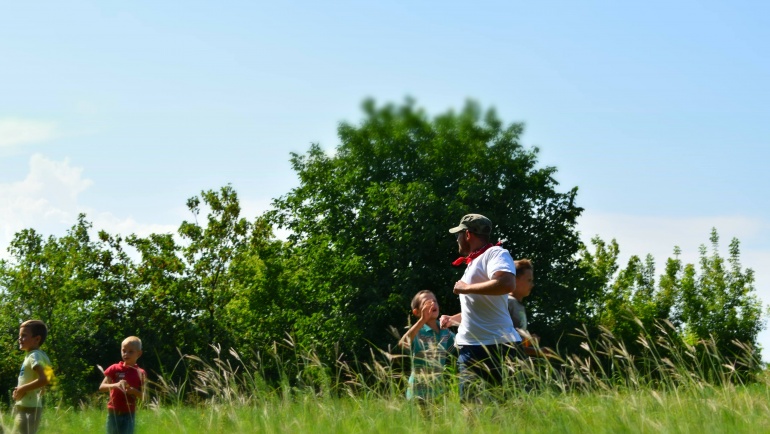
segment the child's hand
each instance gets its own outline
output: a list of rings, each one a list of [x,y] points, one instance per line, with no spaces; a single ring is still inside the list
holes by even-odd
[[[451,317],[447,315],[441,315],[439,320],[441,329],[442,328],[447,328],[451,326]]]
[[[118,388],[124,392],[129,389],[130,386],[126,380],[120,380],[118,384]]]
[[[421,312],[421,320],[425,323],[427,323],[428,319],[435,304],[433,301],[429,301],[423,305]]]
[[[26,394],[26,391],[22,390],[17,387],[18,388],[14,388],[12,395],[12,398],[17,401],[22,399]]]

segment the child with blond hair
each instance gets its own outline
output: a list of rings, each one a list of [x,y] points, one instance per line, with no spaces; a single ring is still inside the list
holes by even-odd
[[[134,434],[135,425],[136,401],[143,396],[143,387],[146,376],[145,371],[137,365],[137,360],[142,354],[142,341],[137,337],[131,336],[122,341],[121,352],[122,361],[112,365],[103,372],[105,376],[99,388],[99,392],[109,392],[107,428],[107,434]]]

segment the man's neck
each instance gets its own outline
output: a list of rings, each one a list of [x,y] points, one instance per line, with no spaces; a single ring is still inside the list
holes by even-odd
[[[474,239],[470,244],[470,252],[469,254],[478,250],[482,248],[488,244],[488,243],[489,242],[478,239]]]

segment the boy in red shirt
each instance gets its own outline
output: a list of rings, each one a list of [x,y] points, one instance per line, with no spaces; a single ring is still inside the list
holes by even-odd
[[[134,434],[136,404],[137,398],[142,398],[144,381],[146,377],[146,372],[136,364],[137,360],[142,354],[142,343],[138,337],[130,336],[123,341],[121,347],[122,361],[112,365],[104,371],[105,377],[99,388],[99,392],[109,392],[107,434]]]

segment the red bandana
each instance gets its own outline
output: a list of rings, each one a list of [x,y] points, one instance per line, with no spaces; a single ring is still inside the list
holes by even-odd
[[[463,264],[469,265],[473,260],[483,254],[483,253],[494,245],[490,243],[476,250],[469,255],[465,257],[460,257],[451,263],[454,266],[459,266]],[[501,246],[503,242],[499,242],[494,246]]]

